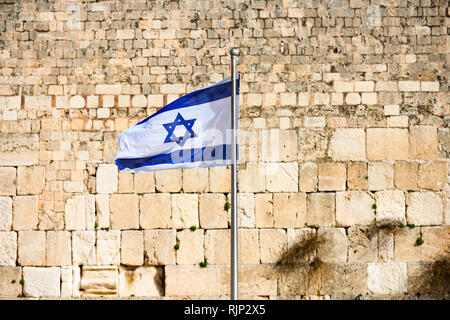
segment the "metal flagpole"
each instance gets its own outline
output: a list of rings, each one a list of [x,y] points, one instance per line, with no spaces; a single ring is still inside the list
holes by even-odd
[[[238,230],[237,207],[237,182],[236,165],[237,161],[236,148],[237,135],[236,124],[236,69],[236,59],[239,54],[239,49],[235,48],[230,49],[231,61],[231,80],[232,84],[231,105],[231,159],[232,162],[231,167],[231,300],[238,300]]]

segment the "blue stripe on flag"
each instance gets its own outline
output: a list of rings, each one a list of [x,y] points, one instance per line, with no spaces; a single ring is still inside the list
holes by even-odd
[[[169,104],[150,116],[143,120],[136,124],[138,125],[142,124],[159,114],[176,109],[189,107],[219,100],[224,98],[231,97],[231,81],[230,81],[214,86],[201,89],[185,95],[174,101]],[[237,83],[236,88],[237,91],[236,94],[239,95],[239,84],[240,80],[239,77],[236,80]]]
[[[120,170],[126,169],[133,169],[145,166],[153,166],[163,164],[194,163],[192,162],[204,162],[220,160],[230,160],[231,152],[231,144],[223,144],[221,145],[208,147],[187,149],[183,149],[172,152],[171,153],[161,154],[155,156],[129,159],[115,159],[116,163]],[[237,147],[237,157],[238,155],[238,145]]]

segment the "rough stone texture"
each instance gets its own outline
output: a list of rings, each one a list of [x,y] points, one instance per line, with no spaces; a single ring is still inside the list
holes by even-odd
[[[22,293],[22,285],[19,283],[22,278],[22,268],[18,267],[0,267],[0,295],[3,297],[16,297]]]
[[[0,266],[15,266],[17,257],[17,232],[6,232],[0,231]]]
[[[313,192],[317,191],[318,184],[317,169],[317,164],[315,163],[302,163],[299,170],[299,190],[302,192]]]
[[[18,234],[18,262],[23,266],[45,266],[46,262],[46,233],[43,231],[19,231]]]
[[[396,188],[404,190],[418,190],[418,172],[419,164],[416,162],[396,161],[395,164],[394,183]]]
[[[407,222],[417,225],[439,225],[443,223],[443,206],[442,199],[433,192],[411,192],[407,201]]]
[[[0,165],[5,166],[25,166],[34,165],[38,163],[38,144],[39,138],[37,134],[9,133],[0,133],[0,141],[2,142],[0,145]]]
[[[188,228],[192,226],[199,226],[198,203],[198,196],[195,194],[175,194],[171,196],[172,218],[172,224],[173,228],[179,229]]]
[[[429,160],[433,160],[437,158],[438,149],[437,130],[435,126],[415,126],[410,129],[409,139],[411,152],[410,159]]]
[[[152,265],[162,265],[175,264],[176,259],[175,256],[175,251],[174,247],[176,243],[176,230],[146,230],[144,234],[145,263]]]
[[[139,228],[139,220],[138,199],[137,195],[116,195],[118,194],[110,196],[110,212],[111,228],[116,229],[135,229]]]
[[[319,191],[341,191],[345,190],[346,186],[346,166],[342,163],[334,162],[336,163],[318,163],[318,171]]]
[[[72,261],[73,265],[77,266],[82,265],[95,265],[96,261],[96,235],[94,231],[73,231],[72,234]]]
[[[348,231],[349,245],[348,254],[348,258],[350,262],[378,262],[378,234],[376,229],[373,225],[365,226],[357,225],[349,228]]]
[[[407,272],[405,263],[369,263],[367,269],[367,286],[370,293],[377,294],[399,294],[407,292]]]
[[[12,201],[10,197],[0,197],[0,230],[10,230],[12,225],[12,215],[13,217],[12,210]]]
[[[402,191],[380,191],[375,194],[376,212],[376,218],[377,224],[381,225],[398,224],[405,224],[406,221],[405,216],[405,199],[404,195]]]
[[[255,194],[255,226],[258,228],[272,228],[274,224],[273,203],[273,198],[272,194]]]
[[[117,192],[118,188],[118,170],[116,164],[102,164],[97,168],[96,179],[96,192],[102,194],[109,194]]]
[[[394,173],[394,169],[392,165],[388,163],[382,162],[373,162],[368,164],[368,189],[373,191],[389,189],[393,189]]]
[[[418,184],[419,188],[424,189],[438,191],[443,189],[446,184],[447,180],[447,164],[444,162],[428,162],[424,163],[421,163],[419,167]]]
[[[338,263],[347,261],[347,255],[348,241],[345,233],[345,229],[341,228],[319,228],[317,232],[318,237],[321,241],[317,248],[317,255],[321,261],[328,262]]]
[[[335,161],[345,161],[350,160],[355,161],[364,160],[366,159],[365,144],[365,133],[363,129],[355,129],[337,128],[334,132],[331,138],[330,143],[329,156]]]
[[[373,199],[370,195],[365,192],[359,191],[351,191],[347,192],[336,192],[336,225],[344,227],[361,224],[369,224],[373,222],[375,215],[372,205],[375,203]]]
[[[60,285],[61,269],[56,267],[45,268],[33,267],[23,267],[23,277],[24,281],[23,290],[23,294],[28,297],[60,297]]]
[[[297,163],[291,163],[270,163],[266,164],[266,186],[268,191],[273,192],[294,192],[298,191],[298,167]]]
[[[155,267],[140,267],[133,270],[129,270],[123,267],[119,268],[119,288],[118,292],[120,297],[128,297],[132,296],[141,297],[159,297],[163,294],[162,281],[162,269]]]
[[[225,196],[221,194],[202,194],[199,198],[199,219],[200,227],[205,229],[220,228],[226,228],[228,225],[228,212],[224,209],[226,201]]]
[[[71,233],[67,231],[47,231],[46,240],[46,266],[69,266],[72,264],[71,247]]]
[[[282,229],[260,229],[260,258],[262,263],[277,263],[287,248],[287,243],[286,232]]]
[[[199,229],[194,231],[188,230],[184,230],[177,232],[176,239],[179,248],[176,252],[176,258],[177,264],[197,264],[204,261],[204,242],[203,238],[204,238],[203,230]]]
[[[142,231],[127,230],[129,231],[122,231],[121,236],[120,255],[122,265],[137,266],[144,264],[144,235]]]
[[[90,266],[88,267],[83,267],[82,272],[80,286],[81,291],[82,289],[82,296],[116,296],[118,292],[118,268],[115,266]]]
[[[408,130],[404,129],[373,128],[367,129],[367,158],[374,161],[381,160],[404,160],[408,159],[409,150],[408,139]]]
[[[97,233],[96,250],[97,248],[96,261],[96,265],[118,265],[120,262],[120,248],[121,242],[120,238],[121,232],[118,230],[112,230],[108,231],[100,230]]]
[[[140,194],[142,193],[146,193],[155,192],[155,184],[154,173],[152,172],[139,172],[134,175],[134,190],[135,192]]]
[[[306,219],[306,225],[313,227],[330,227],[334,226],[335,222],[335,193],[312,193],[308,195],[308,205]]]
[[[16,193],[17,183],[16,172],[16,168],[12,167],[0,167],[0,195],[4,195],[8,196],[15,195]]]
[[[171,195],[163,193],[159,193],[155,194],[147,194],[142,197],[139,202],[140,214],[140,226],[145,229],[158,228],[169,228],[172,226],[172,222],[171,217],[172,217],[171,204]]]
[[[349,190],[366,190],[368,187],[368,167],[366,162],[350,162],[347,167],[347,186]]]
[[[45,167],[19,167],[17,172],[18,180],[17,195],[27,195],[40,194],[44,188],[45,182]]]
[[[36,228],[38,224],[38,196],[18,196],[14,197],[13,206],[13,211],[12,222],[14,230],[32,230]]]
[[[95,200],[94,196],[90,195],[80,195],[66,200],[64,217],[66,229],[69,230],[78,230],[93,229],[95,224]]]
[[[220,271],[218,267],[211,266],[206,268],[201,268],[198,266],[192,266],[188,265],[182,266],[171,265],[164,267],[165,281],[165,295],[174,297],[207,296],[220,296],[220,283],[221,285]]]

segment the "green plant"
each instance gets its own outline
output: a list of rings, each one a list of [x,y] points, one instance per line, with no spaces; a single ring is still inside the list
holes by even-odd
[[[413,229],[415,228],[415,224],[407,224],[408,228]]]
[[[372,209],[375,210],[377,209],[377,206],[375,202],[372,206]]]
[[[16,280],[12,280],[11,282],[12,284],[16,283]]]
[[[94,227],[96,230],[98,228],[98,224],[99,223],[95,222]]]
[[[18,282],[23,286],[25,282],[25,280],[23,278]]]
[[[179,250],[179,244],[175,244],[174,247],[175,250]]]
[[[224,210],[228,211],[231,207],[231,204],[227,201],[226,203],[225,201]]]
[[[400,228],[405,228],[405,225],[402,223],[400,223]]]
[[[206,260],[204,261],[199,263],[199,265],[202,269],[203,268],[207,267],[208,264]]]
[[[424,241],[421,235],[416,239],[416,241],[415,245],[418,246],[422,245],[424,242]]]
[[[194,225],[189,228],[192,232],[193,232],[198,228]]]
[[[130,297],[135,297],[135,294],[131,294]]]

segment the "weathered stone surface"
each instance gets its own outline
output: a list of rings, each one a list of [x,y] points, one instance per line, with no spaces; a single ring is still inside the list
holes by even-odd
[[[176,236],[177,244],[179,245],[179,249],[176,252],[176,260],[178,265],[185,264],[197,264],[204,261],[204,244],[203,235],[204,231],[202,229],[198,229],[194,231],[188,230],[184,230],[177,232]]]
[[[438,154],[438,149],[437,128],[434,126],[415,126],[410,129],[409,139],[410,147],[410,159],[429,160],[435,160]]]
[[[325,130],[319,129],[305,129],[301,128],[303,129],[299,129],[299,150],[298,159],[301,161],[315,161],[320,159],[326,156],[328,145],[328,134]]]
[[[318,163],[318,171],[319,191],[333,191],[337,190],[341,191],[345,190],[346,186],[346,167],[344,163],[334,162],[336,163]]]
[[[346,161],[350,160],[355,161],[366,160],[365,141],[365,133],[363,129],[349,128],[337,128],[334,132],[331,138],[330,143],[328,155],[335,161]]]
[[[335,193],[312,193],[308,195],[306,222],[307,226],[320,227],[329,227],[334,226],[335,222]]]
[[[32,230],[36,228],[38,223],[38,196],[18,196],[14,197],[13,206],[13,211],[12,222],[14,230]]]
[[[304,226],[306,222],[306,193],[275,193],[273,198],[274,208],[274,226],[277,228],[300,228]]]
[[[17,173],[18,178],[18,182],[17,195],[33,195],[40,194],[44,188],[45,184],[45,167],[34,166],[36,167],[19,167]]]
[[[209,188],[209,168],[197,168],[195,169],[183,169],[183,192],[207,192]]]
[[[66,199],[64,219],[65,221],[65,226],[67,230],[77,230],[94,229],[95,221],[95,197],[92,195],[79,195],[74,197],[71,199]]]
[[[280,130],[278,133],[280,143],[279,144],[279,148],[278,157],[277,161],[286,162],[297,161],[298,151],[297,132],[294,130]]]
[[[192,226],[199,226],[198,202],[199,202],[197,194],[174,194],[171,196],[172,214],[172,227],[178,229],[188,228]]]
[[[128,194],[115,194],[110,196],[110,214],[111,228],[116,229],[135,229],[139,228],[139,220],[138,199],[138,195]]]
[[[96,192],[102,194],[109,194],[117,192],[118,188],[118,170],[116,164],[102,164],[97,168],[96,179]]]
[[[348,163],[347,170],[347,186],[349,190],[366,190],[368,187],[368,166],[366,162],[352,162]]]
[[[266,187],[268,191],[273,192],[294,192],[298,191],[298,164],[294,162],[289,163],[266,163]]]
[[[61,269],[61,296],[66,298],[73,297],[75,298],[80,297],[80,285],[81,271],[80,267],[76,266],[62,266]]]
[[[374,161],[381,160],[404,160],[408,159],[409,152],[408,129],[375,128],[369,128],[367,131],[367,158]]]
[[[317,248],[317,255],[321,261],[328,262],[338,263],[347,261],[347,256],[348,242],[346,234],[345,229],[341,228],[319,228],[317,232],[317,236],[321,241]]]
[[[37,134],[27,134],[5,133],[0,133],[0,165],[5,166],[25,166],[34,165],[38,163],[38,149],[39,139]]]
[[[438,191],[443,189],[446,184],[447,180],[447,164],[442,161],[437,162],[431,162],[421,163],[419,167],[418,182],[419,188],[424,189]]]
[[[268,193],[264,194],[255,194],[255,228],[272,228],[274,225],[273,202],[273,195]]]
[[[364,294],[368,292],[367,283],[367,269],[366,264],[358,263],[324,263],[315,270],[310,271],[308,289],[307,294]]]
[[[22,285],[19,283],[22,278],[22,268],[18,267],[0,267],[0,297],[16,297],[22,293]]]
[[[230,239],[230,230],[207,230],[206,232],[204,242],[205,240],[205,259],[211,264],[226,264],[230,262],[230,245],[229,247]]]
[[[7,231],[11,229],[12,223],[12,216],[13,218],[12,211],[12,199],[9,197],[0,197],[0,230],[5,230]]]
[[[96,236],[95,231],[73,231],[72,234],[72,261],[73,265],[77,266],[82,265],[95,265],[96,261]]]
[[[154,194],[147,194],[142,197],[139,202],[140,212],[140,226],[145,229],[158,228],[168,228],[172,227],[172,223],[171,219],[172,215],[171,206],[171,195],[166,193],[158,193]]]
[[[98,228],[109,228],[110,226],[110,218],[109,199],[109,195],[103,194],[96,194],[95,196],[96,218],[96,222],[98,226]]]
[[[248,163],[245,168],[239,169],[239,175],[238,179],[239,189],[242,192],[265,192],[265,164],[254,164]]]
[[[299,180],[299,190],[303,192],[313,192],[317,191],[318,183],[317,170],[317,164],[315,163],[303,163],[300,165]]]
[[[272,296],[277,294],[277,274],[272,266],[262,265],[241,265],[238,271],[239,283],[239,295],[243,297],[248,296]],[[229,266],[220,267],[220,292],[222,296],[230,296],[230,270]]]
[[[407,200],[407,222],[417,225],[439,225],[443,223],[443,204],[442,200],[439,196],[432,192],[426,191],[428,192],[411,192]]]
[[[209,170],[209,191],[212,192],[230,192],[231,190],[230,176],[231,174],[230,167],[218,166],[216,167],[211,167]]]
[[[260,255],[261,263],[277,263],[287,248],[287,241],[286,232],[282,229],[260,229]]]
[[[134,191],[137,193],[146,193],[155,192],[155,182],[154,173],[152,172],[139,172],[134,175]]]
[[[394,167],[390,163],[382,162],[370,162],[368,165],[368,189],[376,191],[378,190],[393,189],[394,173]]]
[[[130,270],[120,266],[119,273],[119,297],[126,297],[134,296],[139,297],[160,297],[164,292],[162,287],[163,279],[162,269],[155,267],[141,267]]]
[[[43,231],[20,231],[18,234],[18,262],[23,266],[45,266],[46,262],[46,233]]]
[[[23,277],[24,281],[23,290],[24,295],[30,297],[60,297],[60,285],[61,269],[57,267],[44,268],[34,267],[23,267]]]
[[[255,211],[254,198],[254,194],[250,193],[238,193],[238,223],[240,227],[245,228],[255,228]]]
[[[0,195],[10,196],[16,194],[17,183],[16,172],[16,168],[12,167],[0,167]]]
[[[202,194],[199,198],[199,222],[201,227],[205,229],[220,228],[228,228],[228,212],[224,209],[226,201],[225,196],[221,194]]]
[[[376,212],[376,220],[378,225],[397,225],[406,223],[405,214],[405,197],[402,191],[395,190],[397,191],[380,191],[375,194]]]
[[[175,251],[174,247],[176,243],[176,230],[146,230],[144,234],[145,264],[154,265],[166,265],[175,264],[176,260],[175,255]]]
[[[398,294],[407,292],[407,272],[405,263],[369,263],[367,269],[367,286],[370,293],[375,294]]]
[[[71,249],[71,233],[67,231],[47,231],[46,244],[46,266],[70,266],[72,262]]]
[[[221,288],[220,267],[210,266],[203,268],[193,265],[178,266],[180,265],[169,265],[164,268],[165,280],[165,295],[168,296],[179,297],[212,296],[220,296]]]
[[[378,231],[374,225],[364,226],[353,226],[348,229],[348,235],[349,245],[348,256],[349,262],[378,262]]]
[[[143,231],[126,230],[128,231],[122,231],[121,236],[120,256],[121,260],[121,264],[125,265],[134,266],[138,266],[144,264],[144,235]]]
[[[120,264],[120,245],[121,243],[120,238],[121,232],[118,230],[112,230],[108,231],[100,230],[97,233],[97,237],[96,246],[97,250],[96,259],[96,265],[116,265]]]
[[[404,190],[418,190],[418,172],[419,164],[416,162],[396,161],[395,164],[394,183],[396,188]]]
[[[80,286],[81,291],[82,289],[82,296],[116,296],[118,293],[118,268],[115,266],[90,266],[88,267],[83,267],[82,272]]]
[[[15,266],[17,257],[17,232],[6,232],[0,231],[0,266]]]
[[[135,175],[127,171],[123,170],[118,173],[118,193],[133,193],[134,191],[134,177]]]
[[[182,169],[177,169],[175,170],[154,171],[156,172],[154,174],[156,183],[155,184],[156,190],[159,192],[180,192],[182,185]]]
[[[347,227],[357,224],[363,225],[372,223],[375,217],[375,214],[372,206],[374,202],[373,198],[368,194],[364,192],[360,191],[350,191],[346,192],[336,192],[336,226]]]

